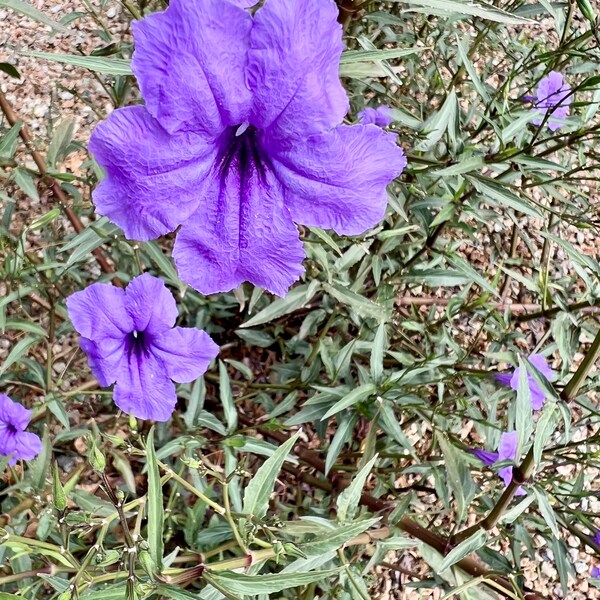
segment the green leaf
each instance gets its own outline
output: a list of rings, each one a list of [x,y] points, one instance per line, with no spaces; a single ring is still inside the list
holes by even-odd
[[[37,186],[31,174],[25,170],[18,167],[13,173],[15,182],[20,189],[30,198],[36,201],[40,201],[39,195],[37,190]]]
[[[52,168],[56,168],[58,162],[64,158],[67,148],[71,142],[74,130],[75,122],[73,119],[63,119],[56,128],[53,136],[48,148],[47,157],[48,165]]]
[[[237,426],[238,418],[236,407],[233,398],[230,380],[226,364],[219,360],[219,381],[220,399],[222,404],[227,425],[227,431],[230,432],[234,431]]]
[[[148,496],[147,507],[148,529],[147,539],[150,554],[159,572],[162,570],[162,565],[164,549],[163,535],[164,523],[164,516],[163,495],[161,481],[156,454],[154,442],[154,425],[148,434],[146,446],[147,467],[148,479]]]
[[[82,67],[93,71],[115,76],[119,76],[132,75],[130,61],[123,59],[59,54],[35,51],[29,52],[22,52],[23,55]]]
[[[379,325],[374,339],[371,351],[370,363],[371,377],[374,383],[379,384],[382,380],[384,368],[383,361],[385,352],[388,344],[387,340],[386,325],[383,321]]]
[[[338,284],[324,284],[323,289],[341,303],[347,306],[360,316],[364,318],[373,318],[380,322],[390,320],[390,313],[388,309]]]
[[[216,583],[233,594],[246,595],[270,594],[293,588],[310,584],[333,576],[339,573],[339,569],[332,569],[323,571],[300,573],[282,573],[262,575],[247,575],[235,573],[220,573],[210,572],[205,574],[205,579],[212,584]]]
[[[0,140],[0,157],[12,158],[16,151],[20,130],[22,125],[22,121],[17,121],[6,134],[4,134]]]
[[[370,518],[371,519],[358,520],[354,522],[334,528],[327,532],[319,535],[308,543],[300,545],[300,549],[308,556],[313,556],[322,554],[340,548],[348,541],[372,527],[380,521],[380,517]]]
[[[465,176],[469,181],[486,201],[502,208],[508,207],[533,217],[541,217],[539,210],[491,179],[482,180],[471,176]]]
[[[367,383],[359,386],[346,395],[332,406],[320,420],[325,420],[338,413],[339,412],[367,399],[377,391],[377,387],[372,383]]]
[[[32,336],[27,336],[18,341],[8,355],[0,367],[0,375],[4,374],[12,365],[19,361],[22,357],[26,355],[29,348],[40,341],[39,338]]]
[[[337,429],[332,439],[329,447],[327,451],[325,466],[325,476],[330,471],[344,445],[350,441],[352,437],[354,428],[358,419],[358,415],[354,414],[350,415],[345,415],[338,424]]]
[[[70,30],[47,16],[43,13],[26,2],[21,0],[0,0],[0,8],[8,8],[33,19],[38,22],[49,26],[56,31],[59,31],[65,33],[70,33]]]
[[[512,523],[524,512],[535,499],[535,498],[532,494],[528,495],[516,505],[506,511],[501,517],[500,522],[508,524]]]
[[[464,462],[458,450],[448,439],[444,433],[436,433],[436,438],[440,446],[444,459],[447,475],[447,481],[449,486],[453,493],[457,506],[457,521],[462,522],[466,515],[467,508],[466,503],[464,480],[463,472],[465,468]]]
[[[417,144],[415,150],[425,152],[431,150],[441,139],[446,131],[451,129],[455,130],[459,112],[457,96],[453,88],[444,101],[439,111],[433,114],[431,118],[426,121],[422,128],[424,132],[427,132],[426,138]]]
[[[415,269],[403,277],[404,281],[425,284],[430,287],[452,287],[464,285],[471,282],[471,278],[456,270],[450,269],[427,269],[417,270]]]
[[[420,47],[413,48],[398,48],[367,50],[349,50],[342,53],[340,61],[341,65],[359,62],[385,60],[403,57],[416,53],[431,49],[432,48]]]
[[[560,533],[555,515],[547,496],[543,491],[534,486],[533,489],[537,502],[538,507],[546,524],[547,524],[555,538],[560,538]]]
[[[523,449],[530,439],[533,429],[533,413],[531,405],[531,392],[529,387],[527,370],[521,357],[519,357],[519,377],[515,413],[516,428],[518,432],[519,442],[517,452],[517,460]]]
[[[298,437],[299,431],[277,449],[273,456],[266,460],[253,477],[245,490],[243,502],[243,512],[247,515],[253,515],[256,519],[261,519],[266,515],[269,505],[269,499],[274,488],[275,483],[286,457],[293,447]]]
[[[540,417],[536,425],[533,450],[534,450],[534,462],[536,466],[540,464],[542,458],[542,454],[545,446],[555,429],[558,422],[558,410],[555,402],[550,401],[545,403]]]
[[[64,271],[68,270],[71,266],[82,260],[88,261],[93,250],[102,245],[108,238],[111,234],[117,231],[117,227],[110,223],[107,218],[102,217],[90,225],[84,230],[60,248],[60,252],[67,252],[74,248],[76,249],[70,254],[64,267]]]
[[[10,76],[17,79],[21,79],[21,76],[19,72],[12,64],[5,62],[0,62],[0,71],[5,73]]]
[[[241,325],[242,328],[252,327],[266,323],[304,307],[312,298],[317,291],[320,285],[317,280],[313,280],[310,284],[301,285],[293,289],[283,298],[277,299],[268,306],[253,317]]]
[[[441,573],[455,564],[468,555],[482,547],[487,542],[487,534],[484,530],[480,530],[451,550],[443,559],[439,567],[439,572]]]
[[[353,519],[360,502],[360,498],[366,481],[379,455],[375,455],[356,475],[349,486],[338,496],[336,505],[337,507],[337,518],[340,523],[344,524]]]
[[[459,14],[467,16],[472,16],[491,21],[499,22],[499,23],[516,25],[529,24],[533,22],[529,19],[517,16],[491,5],[469,1],[465,2],[454,0],[392,0],[392,1],[430,9],[435,12],[426,14]]]
[[[198,600],[198,595],[188,592],[181,588],[166,584],[160,584],[156,591],[162,596],[171,600]]]

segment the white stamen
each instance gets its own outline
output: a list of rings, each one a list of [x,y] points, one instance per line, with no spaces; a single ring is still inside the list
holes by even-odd
[[[238,128],[235,135],[238,137],[244,133],[248,128],[250,126],[249,122],[244,122],[246,123],[241,124]]]

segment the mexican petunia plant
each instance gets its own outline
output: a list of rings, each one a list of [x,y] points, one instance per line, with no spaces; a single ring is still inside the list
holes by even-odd
[[[119,225],[130,239],[149,240],[179,228],[173,254],[181,279],[204,294],[231,290],[246,280],[282,296],[303,272],[304,250],[294,223],[332,229],[338,233],[356,236],[382,220],[387,206],[386,185],[402,172],[406,161],[394,135],[371,124],[341,125],[350,105],[337,73],[343,47],[337,9],[333,0],[268,0],[253,15],[242,7],[253,3],[226,0],[172,1],[165,12],[151,15],[133,25],[135,48],[132,66],[146,104],[117,110],[94,131],[89,148],[108,175],[93,195],[98,212]]]

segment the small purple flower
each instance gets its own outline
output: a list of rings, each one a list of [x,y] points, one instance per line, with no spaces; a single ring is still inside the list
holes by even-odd
[[[600,531],[597,530],[593,536],[591,537],[592,541],[599,545],[600,545]]]
[[[600,567],[593,567],[591,571],[591,577],[594,578],[600,578]]]
[[[31,419],[32,412],[24,408],[21,404],[14,402],[6,395],[0,393],[0,455],[10,457],[9,464],[14,465],[18,459],[29,461],[36,457],[41,451],[42,447],[42,443],[40,439],[36,434],[25,431]]]
[[[518,434],[515,430],[511,432],[506,432],[501,435],[498,452],[493,452],[477,449],[471,450],[472,454],[487,466],[492,466],[497,462],[510,460],[515,461],[518,443]],[[499,469],[498,474],[503,480],[506,486],[512,481],[513,473],[513,467],[509,466]],[[523,495],[526,493],[521,486],[516,490],[516,495]]]
[[[70,319],[81,336],[80,346],[88,356],[90,368],[102,386],[108,386],[116,382],[113,399],[120,409],[141,419],[168,420],[173,412],[177,399],[173,380],[179,383],[191,382],[203,374],[218,353],[218,347],[205,332],[194,328],[174,327],[178,313],[175,299],[161,280],[144,273],[131,281],[125,290],[106,284],[95,284],[68,297],[67,304]]]
[[[382,106],[375,108],[367,107],[357,115],[362,125],[373,124],[381,127],[385,127],[389,125],[394,121],[392,108],[386,106]]]
[[[342,235],[358,235],[382,220],[387,206],[386,185],[401,173],[407,162],[393,134],[371,125],[341,125],[350,105],[337,73],[343,46],[337,6],[333,0],[267,0],[253,15],[243,8],[255,4],[249,0],[171,0],[168,9],[133,23],[135,45],[132,66],[146,104],[118,109],[94,131],[89,148],[108,175],[93,193],[97,210],[121,227],[129,239],[150,240],[179,228],[173,254],[181,279],[204,294],[231,290],[246,280],[281,296],[302,275],[305,252],[294,223],[331,229]]]
[[[531,405],[534,410],[540,410],[544,404],[545,398],[545,394],[531,374],[527,373],[527,381],[530,392],[531,401]],[[528,358],[531,363],[544,377],[550,381],[554,379],[554,372],[550,367],[546,358],[540,354],[533,354]],[[495,378],[503,385],[509,386],[516,391],[518,390],[521,369],[518,366],[511,375],[510,373],[496,375]]]
[[[535,107],[533,110],[542,116],[531,121],[536,125],[541,125],[545,113],[550,115],[546,122],[550,130],[554,132],[565,124],[560,121],[567,117],[572,98],[570,86],[563,81],[563,77],[561,73],[552,70],[548,75],[539,82]],[[545,109],[544,111],[538,109]]]

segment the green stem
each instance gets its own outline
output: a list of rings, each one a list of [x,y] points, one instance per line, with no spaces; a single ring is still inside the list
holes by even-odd
[[[574,399],[590,371],[600,356],[600,330],[599,330],[589,350],[578,368],[560,394],[562,400],[568,402]]]
[[[215,502],[211,500],[184,479],[178,475],[167,465],[158,460],[159,467],[168,475],[178,483],[212,508],[220,515],[226,515],[226,509]]]

